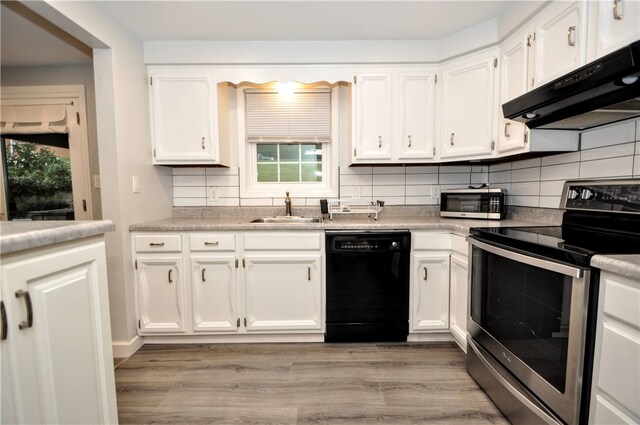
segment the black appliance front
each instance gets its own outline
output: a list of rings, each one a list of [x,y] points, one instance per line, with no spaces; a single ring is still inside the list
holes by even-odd
[[[408,231],[395,231],[391,232],[326,232],[326,261],[327,265],[326,302],[326,342],[379,342],[406,341],[408,333],[409,307],[409,283],[411,236]]]

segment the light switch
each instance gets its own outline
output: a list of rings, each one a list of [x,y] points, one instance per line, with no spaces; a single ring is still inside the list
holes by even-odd
[[[101,188],[101,186],[100,175],[95,175],[93,176],[94,182],[94,188],[97,189]]]
[[[133,193],[140,193],[140,185],[139,176],[132,176],[132,189]]]

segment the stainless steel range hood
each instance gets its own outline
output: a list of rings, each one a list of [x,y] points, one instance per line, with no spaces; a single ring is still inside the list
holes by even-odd
[[[573,130],[582,130],[634,117],[640,117],[640,40],[616,51],[502,105],[505,118],[523,122],[530,128]]]

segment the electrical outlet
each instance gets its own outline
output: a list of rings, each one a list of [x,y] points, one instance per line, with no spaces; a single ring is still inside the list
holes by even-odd
[[[213,186],[211,186],[208,191],[209,199],[209,200],[214,202],[218,200],[219,199],[218,194],[218,188]]]
[[[431,197],[439,200],[440,198],[440,186],[438,185],[432,185],[431,188]]]
[[[360,199],[361,195],[361,188],[357,186],[354,186],[352,192],[352,197],[356,199]]]
[[[132,192],[135,193],[140,193],[140,180],[139,176],[132,176]]]
[[[101,186],[100,175],[95,175],[93,176],[94,184],[94,188],[97,189],[101,188]]]

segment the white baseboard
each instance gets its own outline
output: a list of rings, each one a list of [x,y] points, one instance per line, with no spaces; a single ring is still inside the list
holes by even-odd
[[[256,334],[248,335],[244,334],[228,335],[188,335],[144,336],[144,344],[178,344],[199,343],[203,344],[212,343],[297,343],[324,342],[324,334],[268,334],[264,335]]]
[[[467,342],[466,340],[467,336],[467,332],[464,330],[458,327],[458,326],[453,325],[450,327],[451,333],[455,341],[466,354],[467,352]]]
[[[454,341],[454,339],[449,332],[432,332],[428,333],[409,333],[407,341],[412,342],[423,342],[446,341]]]
[[[143,338],[137,335],[129,341],[112,341],[113,358],[127,358],[134,354],[144,343]]]

